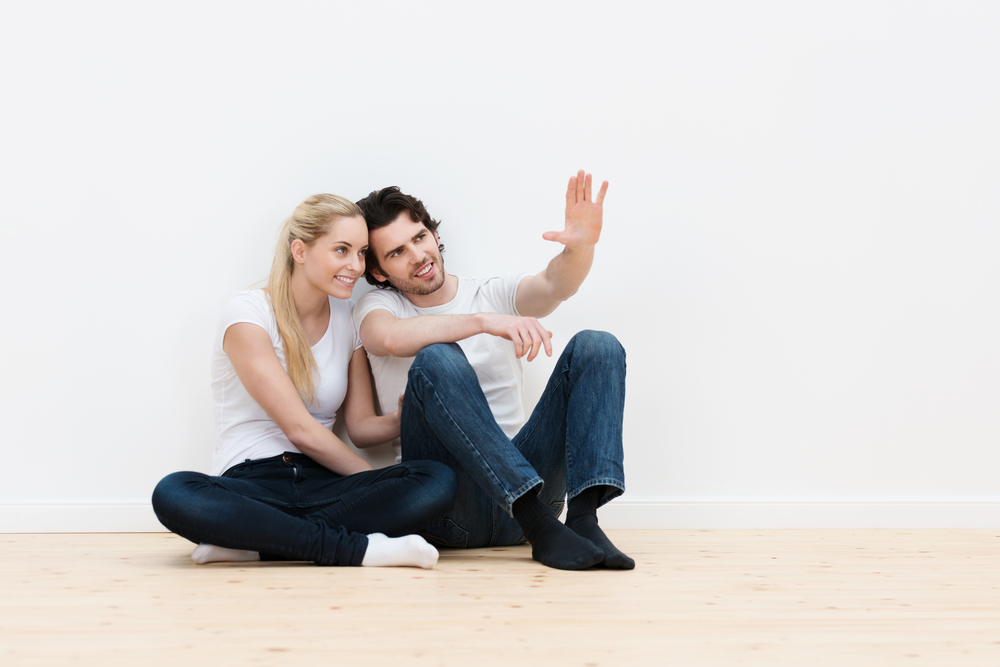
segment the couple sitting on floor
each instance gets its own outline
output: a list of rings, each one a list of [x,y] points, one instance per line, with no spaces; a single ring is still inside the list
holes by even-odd
[[[241,291],[225,305],[213,348],[212,385],[218,434],[211,475],[185,471],[166,476],[153,491],[153,508],[164,527],[198,544],[191,557],[198,563],[231,560],[307,560],[321,565],[434,566],[439,555],[434,546],[465,548],[531,543],[533,559],[553,568],[576,570],[599,566],[631,570],[635,562],[616,548],[597,524],[596,508],[624,492],[622,425],[625,384],[625,352],[611,334],[584,330],[569,340],[530,419],[523,420],[521,358],[552,353],[551,334],[537,321],[575,293],[588,274],[601,230],[606,181],[592,202],[591,176],[581,171],[568,182],[565,229],[542,236],[565,247],[538,275],[512,274],[486,279],[460,278],[445,271],[435,222],[419,200],[392,187],[374,192],[356,204],[335,195],[315,195],[299,205],[284,224],[266,289]],[[375,470],[331,431],[339,411],[353,444],[362,448],[393,441],[397,465]],[[364,295],[353,308],[349,298],[360,275],[379,288]],[[370,361],[382,414],[376,414],[369,373]],[[556,519],[568,494],[566,525]]]

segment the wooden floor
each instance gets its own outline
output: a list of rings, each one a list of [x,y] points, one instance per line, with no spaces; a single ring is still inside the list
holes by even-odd
[[[321,568],[306,564],[191,564],[191,543],[167,534],[0,535],[0,665],[297,665],[396,665],[546,665],[591,667],[643,665],[924,665],[997,667],[1000,663],[1000,531],[722,531],[609,531],[615,541],[638,561],[636,571],[554,571],[531,561],[529,547],[444,552],[436,569]]]

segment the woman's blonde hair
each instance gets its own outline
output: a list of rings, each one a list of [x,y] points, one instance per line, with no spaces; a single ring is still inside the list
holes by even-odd
[[[295,387],[306,402],[312,404],[315,400],[315,383],[316,363],[295,306],[290,279],[295,267],[290,245],[297,239],[309,246],[329,231],[330,223],[340,218],[364,216],[356,204],[340,196],[327,194],[319,194],[310,197],[297,206],[280,230],[267,288],[283,344],[287,371]]]

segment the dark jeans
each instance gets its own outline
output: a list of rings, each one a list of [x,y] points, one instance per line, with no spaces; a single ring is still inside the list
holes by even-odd
[[[198,472],[179,472],[166,476],[154,490],[152,500],[155,513],[165,528],[196,543],[206,542],[223,547],[256,551],[285,559],[313,561],[320,565],[360,565],[367,548],[367,534],[377,532],[393,536],[416,533],[438,520],[452,504],[457,487],[454,473],[442,464],[431,461],[412,461],[391,467],[344,476],[337,475],[300,453],[290,453],[238,464],[217,478]]]
[[[402,415],[402,460],[435,460],[449,465],[458,476],[458,494],[453,507],[421,533],[430,540],[442,546],[473,547],[516,544],[523,540],[522,530],[510,515],[513,502],[529,490],[544,484],[539,497],[557,512],[561,511],[567,492],[570,499],[589,487],[602,486],[601,505],[624,492],[622,427],[625,393],[625,351],[614,336],[605,332],[583,331],[573,337],[563,352],[532,415],[512,441],[496,424],[474,371],[458,344],[434,344],[420,351],[410,368]]]

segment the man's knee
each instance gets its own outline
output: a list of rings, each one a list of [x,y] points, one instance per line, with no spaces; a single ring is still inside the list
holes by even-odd
[[[437,343],[427,346],[418,352],[410,369],[410,375],[416,372],[431,376],[440,374],[445,377],[456,377],[463,373],[475,373],[458,343]]]
[[[573,356],[582,355],[587,357],[602,358],[614,360],[620,359],[624,363],[625,355],[625,350],[615,336],[607,332],[590,330],[584,330],[573,336],[570,343],[573,347]]]

